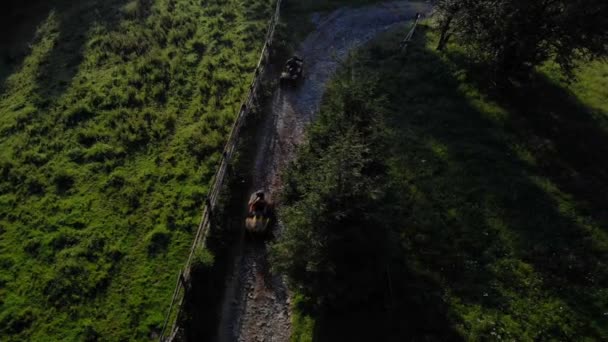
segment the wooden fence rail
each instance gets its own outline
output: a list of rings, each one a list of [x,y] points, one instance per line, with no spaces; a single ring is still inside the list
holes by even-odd
[[[421,13],[417,13],[415,19],[415,21],[412,27],[406,36],[402,41],[400,45],[401,45],[401,50],[405,52],[409,43],[413,37],[414,34],[418,24],[422,16],[422,14]]]
[[[226,176],[227,171],[237,146],[242,126],[246,117],[257,102],[264,72],[270,57],[270,49],[272,45],[276,26],[280,19],[280,11],[282,0],[277,0],[274,14],[270,21],[264,44],[247,97],[240,109],[226,144],[217,170],[213,178],[212,184],[207,197],[200,222],[195,235],[186,263],[178,274],[175,288],[159,339],[162,342],[173,341],[178,334],[178,319],[182,309],[185,295],[190,283],[192,260],[197,249],[203,247],[210,227],[211,215],[215,207]]]

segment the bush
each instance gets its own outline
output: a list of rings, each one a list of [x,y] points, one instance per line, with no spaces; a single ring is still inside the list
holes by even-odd
[[[153,255],[157,254],[166,250],[170,242],[171,234],[164,225],[158,225],[147,235],[146,239],[148,242],[148,252]]]
[[[209,269],[214,265],[215,259],[214,255],[207,249],[203,247],[204,248],[197,248],[194,254],[191,267],[195,271],[199,271]]]

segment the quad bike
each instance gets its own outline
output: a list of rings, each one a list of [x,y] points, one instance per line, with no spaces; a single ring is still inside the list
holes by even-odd
[[[299,80],[303,77],[303,70],[304,62],[300,57],[294,56],[287,61],[284,70],[281,75],[280,82],[282,86],[291,85],[296,85]]]
[[[264,197],[264,193],[261,191],[257,191],[256,193],[252,194],[248,204],[248,215],[245,221],[246,232],[258,235],[263,235],[267,233],[272,220],[273,212],[272,204]]]

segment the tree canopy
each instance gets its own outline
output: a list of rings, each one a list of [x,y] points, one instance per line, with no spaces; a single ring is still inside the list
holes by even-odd
[[[385,221],[383,202],[386,192],[385,178],[386,167],[383,162],[383,127],[375,101],[367,102],[363,99],[378,98],[372,87],[350,84],[348,91],[336,92],[339,96],[330,100],[310,132],[308,144],[303,147],[295,164],[287,175],[283,207],[279,213],[286,230],[273,249],[274,265],[278,270],[287,274],[293,285],[303,294],[331,306],[339,306],[353,300],[361,300],[377,289],[384,274],[388,251],[387,242],[388,225]],[[335,84],[340,88],[347,85]]]
[[[494,69],[498,78],[517,76],[528,76],[534,67],[553,58],[568,74],[573,70],[576,60],[606,56],[608,51],[608,2],[600,0],[540,0],[536,1],[518,0],[441,0],[437,6],[442,34],[438,48],[442,49],[449,38],[453,35],[462,43],[470,47],[478,58],[490,64]]]

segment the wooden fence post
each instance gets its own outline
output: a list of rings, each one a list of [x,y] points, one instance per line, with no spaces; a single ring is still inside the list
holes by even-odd
[[[213,212],[213,210],[211,200],[208,195],[207,198],[205,200],[205,205],[207,210],[208,216],[211,216]]]
[[[183,272],[181,272],[180,275],[180,281],[182,285],[183,289],[184,287],[184,292],[188,292],[189,291],[188,286],[188,284],[184,276]]]
[[[421,17],[421,13],[417,13],[415,17],[415,21],[412,28],[411,29],[401,43],[401,49],[404,53],[407,49],[407,47],[413,36],[415,32],[417,26]]]

